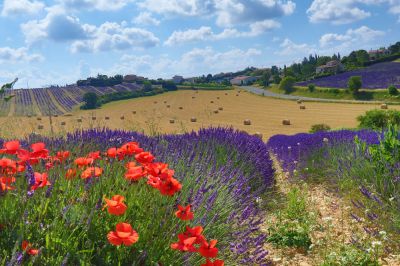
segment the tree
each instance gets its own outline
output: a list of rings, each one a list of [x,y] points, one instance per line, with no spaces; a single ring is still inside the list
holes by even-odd
[[[362,83],[361,76],[353,76],[349,78],[348,83],[348,89],[354,94],[358,93],[359,89],[361,89],[362,85]]]
[[[281,77],[280,76],[276,74],[276,75],[273,76],[273,83],[278,84],[280,84],[281,80]]]
[[[95,109],[99,106],[98,97],[95,93],[91,92],[88,92],[84,94],[83,98],[84,104],[81,108],[82,109]]]
[[[271,77],[271,75],[269,71],[264,71],[263,75],[262,73],[261,81],[263,86],[269,86],[269,81]]]
[[[388,87],[388,91],[390,95],[397,95],[398,93],[398,89],[393,85],[392,85]]]
[[[315,90],[315,85],[311,83],[311,84],[308,85],[308,89],[310,92],[314,92]]]
[[[294,87],[295,80],[294,78],[289,76],[282,79],[279,85],[279,89],[285,91],[285,93],[290,93],[293,89],[293,85]]]
[[[148,81],[144,81],[143,83],[144,87],[144,91],[147,92],[151,91],[152,89],[152,84]]]
[[[172,81],[166,81],[162,83],[162,88],[167,91],[176,91],[177,89],[177,88],[176,84]]]

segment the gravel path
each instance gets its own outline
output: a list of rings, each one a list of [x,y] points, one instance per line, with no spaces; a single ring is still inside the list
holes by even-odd
[[[372,104],[380,104],[384,102],[382,101],[371,101],[349,100],[339,100],[333,99],[315,98],[299,96],[291,95],[276,93],[256,87],[250,86],[241,86],[240,88],[252,93],[269,97],[291,100],[298,100],[319,102],[344,103],[351,103]],[[395,104],[397,103],[393,103],[391,104]]]

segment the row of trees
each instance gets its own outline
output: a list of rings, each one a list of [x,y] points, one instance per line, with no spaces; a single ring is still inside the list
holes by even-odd
[[[122,83],[123,81],[123,76],[121,75],[110,76],[98,74],[97,77],[90,77],[84,80],[78,80],[77,83],[78,86],[87,86],[104,87],[117,85]]]

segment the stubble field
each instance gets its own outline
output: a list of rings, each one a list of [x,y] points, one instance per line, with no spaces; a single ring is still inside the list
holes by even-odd
[[[115,102],[105,105],[100,109],[92,111],[77,111],[73,113],[52,118],[52,127],[48,117],[0,117],[1,135],[8,137],[20,137],[33,132],[50,135],[53,127],[53,134],[61,134],[78,129],[101,127],[107,127],[117,129],[133,130],[153,135],[160,133],[181,133],[209,126],[232,126],[237,129],[243,130],[251,134],[258,132],[262,133],[264,141],[275,134],[291,134],[308,131],[313,124],[325,123],[334,128],[348,128],[357,126],[356,117],[371,109],[380,108],[374,104],[308,103],[304,103],[306,110],[300,110],[299,104],[293,101],[281,100],[258,96],[242,91],[235,90],[229,91],[192,91],[186,90],[167,93],[155,96]],[[290,119],[291,125],[282,125],[282,119]],[[244,125],[244,119],[250,119],[252,125]],[[195,118],[197,122],[191,122],[191,118]],[[396,106],[390,106],[390,108],[400,109]]]

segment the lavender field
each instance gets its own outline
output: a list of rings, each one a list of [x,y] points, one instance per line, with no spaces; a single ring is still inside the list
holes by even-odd
[[[361,76],[362,80],[363,88],[368,89],[384,89],[391,85],[393,85],[400,89],[400,62],[388,62],[376,64],[366,68],[342,73],[335,75],[298,83],[295,85],[302,86],[306,86],[310,84],[314,84],[319,87],[338,88],[347,88],[347,84],[348,80],[351,76]]]
[[[15,94],[15,97],[10,102],[0,101],[0,116],[36,116],[47,115],[50,113],[53,115],[60,115],[72,111],[74,107],[82,103],[83,95],[88,92],[93,92],[100,96],[106,94],[117,92],[127,92],[140,90],[142,86],[134,84],[123,83],[123,84],[111,87],[72,86],[43,88],[23,89],[18,89],[11,91],[7,91],[7,93],[0,97],[0,100],[10,94]]]

